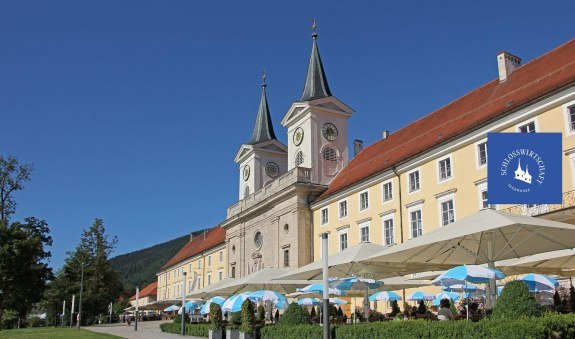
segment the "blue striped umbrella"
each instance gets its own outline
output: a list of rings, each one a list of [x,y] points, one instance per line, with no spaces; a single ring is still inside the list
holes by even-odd
[[[343,305],[348,304],[348,302],[339,298],[329,298],[329,303],[332,304],[339,305]]]
[[[559,283],[554,279],[548,276],[540,274],[535,274],[531,273],[526,275],[519,279],[521,281],[525,283],[531,292],[536,292],[552,290],[558,287]]]
[[[315,283],[317,284],[312,284],[302,288],[298,288],[297,291],[301,292],[310,293],[323,293],[323,284],[319,283]],[[344,295],[344,293],[340,290],[336,288],[329,288],[329,294],[332,295]]]
[[[460,297],[457,293],[451,292],[447,292],[443,291],[445,292],[441,292],[435,296],[435,298],[432,303],[432,305],[439,305],[441,300],[444,299],[449,299],[455,302],[460,299]]]
[[[450,286],[456,284],[461,284],[465,282],[480,283],[487,283],[492,279],[500,279],[505,278],[505,275],[500,271],[479,265],[461,265],[453,268],[445,272],[432,281],[432,285],[443,286]]]
[[[390,291],[381,291],[383,292],[379,292],[372,294],[369,298],[369,300],[373,301],[377,301],[381,300],[386,301],[394,301],[402,300],[402,297],[397,294],[397,293]]]
[[[211,305],[214,303],[220,305],[222,307],[226,299],[222,297],[216,296],[217,297],[213,297],[207,300],[200,310],[200,314],[209,314]]]
[[[363,290],[376,289],[380,287],[382,283],[373,279],[366,278],[352,277],[340,278],[342,279],[333,280],[329,283],[330,287],[334,287],[340,290],[345,290],[343,291],[352,290]]]
[[[266,301],[270,301],[274,303],[274,304],[278,302],[279,301],[283,301],[287,303],[287,298],[281,294],[277,292],[269,290],[261,290],[259,291],[253,292],[250,296],[250,298],[258,300]]]
[[[468,284],[456,284],[449,286],[447,286],[443,287],[443,291],[450,292],[473,292],[482,291],[484,290],[480,288],[476,285],[470,283]]]
[[[298,305],[305,306],[315,306],[320,305],[323,303],[317,298],[303,298],[297,301]]]
[[[171,305],[164,309],[165,312],[168,312],[178,310],[180,309],[180,307],[176,305]]]
[[[225,301],[222,307],[222,311],[227,312],[237,312],[241,311],[241,307],[243,303],[246,299],[249,299],[252,292],[245,292],[240,294],[232,296]]]
[[[289,307],[289,303],[286,301],[280,300],[274,304],[277,309],[281,309],[284,310],[288,308]]]
[[[432,294],[427,292],[421,291],[417,291],[415,292],[406,298],[408,300],[413,300],[417,301],[421,300],[428,301],[432,300],[436,297]]]

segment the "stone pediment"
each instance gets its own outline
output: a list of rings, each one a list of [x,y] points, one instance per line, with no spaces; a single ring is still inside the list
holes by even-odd
[[[310,111],[316,110],[320,110],[324,112],[349,117],[354,111],[353,109],[346,105],[334,96],[328,97],[306,102],[294,102],[280,123],[285,127],[289,127],[294,122],[299,120],[301,116]]]

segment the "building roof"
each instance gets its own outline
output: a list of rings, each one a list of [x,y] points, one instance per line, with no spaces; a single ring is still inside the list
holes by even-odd
[[[143,298],[149,296],[156,296],[157,294],[157,285],[158,285],[157,281],[148,285],[141,290],[139,294],[139,298]],[[136,299],[136,295],[133,295],[130,299],[130,301],[134,300]]]
[[[575,38],[568,42],[513,71],[505,81],[494,80],[484,85],[426,116],[408,125],[393,133],[386,138],[378,141],[361,151],[334,179],[326,191],[319,197],[318,201],[383,171],[391,169],[396,165],[451,139],[477,128],[539,98],[575,82]]]
[[[317,35],[314,31],[312,35],[313,39],[312,48],[307,75],[302,95],[299,101],[309,101],[332,96],[327,80],[317,45]]]
[[[200,235],[194,238],[181,248],[182,249],[173,256],[160,270],[163,270],[179,263],[213,247],[223,244],[225,241],[225,229],[220,226],[218,226],[206,231],[205,235]]]
[[[272,140],[276,139],[271,118],[266,94],[266,90],[265,75],[263,76],[264,81],[262,85],[262,93],[260,103],[256,120],[251,138],[248,144],[254,145],[265,141]]]

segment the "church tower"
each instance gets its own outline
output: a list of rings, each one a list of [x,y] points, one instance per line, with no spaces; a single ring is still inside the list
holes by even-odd
[[[293,103],[281,122],[288,130],[287,171],[297,167],[311,168],[311,177],[312,183],[328,185],[335,176],[348,163],[348,124],[347,119],[354,113],[351,108],[332,95],[323,66],[317,43],[316,25],[313,21],[312,49],[303,92],[299,100]]]
[[[248,143],[241,146],[235,158],[235,162],[239,164],[239,200],[241,200],[270,183],[276,178],[286,173],[287,167],[287,147],[277,140],[274,132],[266,94],[266,75],[263,73],[262,91],[260,103],[252,135]]]

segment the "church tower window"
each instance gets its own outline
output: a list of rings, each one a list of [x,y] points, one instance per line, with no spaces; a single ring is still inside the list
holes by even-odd
[[[295,164],[296,166],[300,166],[304,161],[304,155],[302,151],[298,151],[296,154],[295,159]]]
[[[330,147],[326,147],[323,151],[323,159],[327,161],[337,162],[337,153],[334,149]]]

